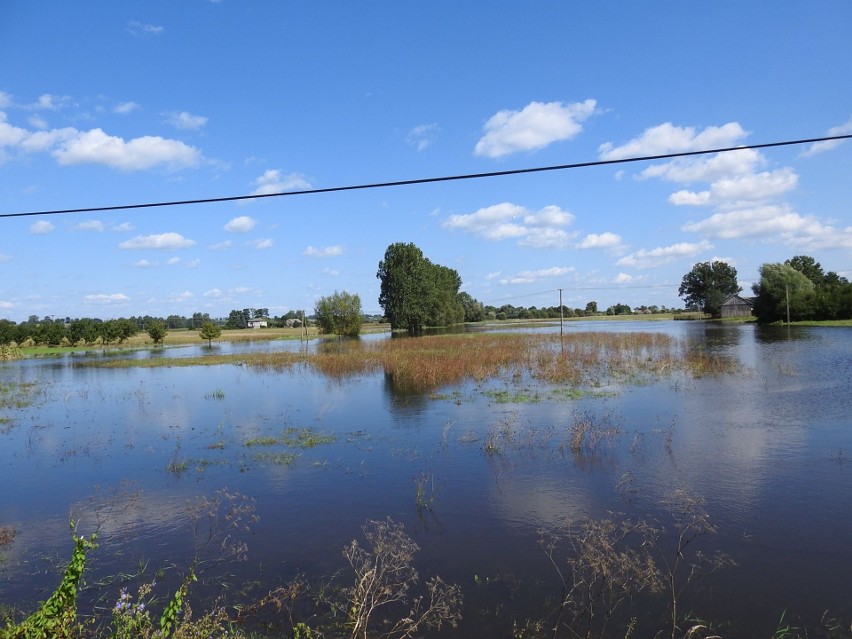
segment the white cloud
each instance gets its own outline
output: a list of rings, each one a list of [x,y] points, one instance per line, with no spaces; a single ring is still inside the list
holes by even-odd
[[[601,160],[618,160],[633,157],[695,151],[732,146],[748,135],[737,122],[731,122],[719,127],[711,126],[698,133],[693,127],[680,127],[665,123],[645,130],[642,135],[618,147],[609,142],[600,145],[599,152]]]
[[[190,239],[184,238],[181,234],[173,232],[143,236],[137,236],[120,244],[119,247],[123,249],[174,249],[191,247],[197,243]]]
[[[104,223],[98,220],[90,220],[78,223],[75,227],[78,230],[89,231],[102,232],[106,229]]]
[[[600,234],[589,234],[574,246],[578,249],[596,249],[600,248],[609,249],[620,246],[622,242],[621,236],[610,232],[605,232]]]
[[[551,268],[535,270],[528,270],[522,271],[511,277],[499,280],[500,285],[521,284],[529,284],[544,279],[548,279],[556,277],[560,277],[574,271],[574,267],[551,267]]]
[[[70,97],[66,96],[57,96],[49,94],[42,94],[37,101],[31,108],[45,110],[58,110],[67,105],[70,101]]]
[[[126,30],[134,36],[145,35],[160,35],[164,32],[164,28],[161,26],[143,23],[136,21],[131,21],[127,23]]]
[[[723,178],[735,176],[752,174],[756,169],[766,164],[766,160],[759,152],[753,149],[738,149],[738,150],[706,156],[686,158],[676,158],[669,162],[651,165],[639,174],[639,179],[659,178],[667,181],[679,183],[710,182]]]
[[[541,149],[554,142],[571,139],[582,131],[581,123],[594,113],[597,102],[591,98],[580,103],[566,104],[559,102],[544,103],[532,102],[520,111],[503,110],[492,116],[484,125],[485,133],[477,143],[474,151],[475,155],[496,158],[513,153]]]
[[[294,173],[284,175],[280,170],[274,169],[266,170],[263,175],[257,178],[254,182],[257,188],[252,193],[252,195],[265,195],[297,190],[308,190],[312,188],[311,184],[300,174]]]
[[[706,241],[695,243],[679,243],[665,247],[660,247],[648,250],[642,249],[623,257],[616,262],[617,265],[643,269],[655,268],[672,262],[684,257],[691,257],[701,252],[712,248],[712,244]]]
[[[224,295],[222,291],[216,287],[205,292],[203,296],[207,298],[220,298]]]
[[[534,213],[521,206],[507,202],[490,206],[469,214],[455,214],[448,217],[442,224],[444,228],[466,232],[490,241],[497,241],[517,238],[519,245],[540,248],[560,248],[566,246],[577,233],[569,233],[561,228],[572,223],[574,219],[573,214],[551,205]]]
[[[808,157],[822,153],[835,148],[844,142],[844,140],[829,140],[827,141],[817,142],[813,144],[800,155],[803,157]],[[827,132],[827,136],[836,136],[852,134],[852,117],[844,124],[830,128]]]
[[[47,234],[51,232],[55,229],[54,225],[48,221],[43,220],[33,223],[29,228],[29,233],[36,235],[42,235]]]
[[[326,267],[326,268],[322,269],[322,273],[333,277],[339,276],[340,272],[339,270]]]
[[[408,134],[406,138],[407,143],[415,147],[418,151],[422,151],[429,147],[433,142],[440,129],[436,123],[420,125],[413,128]]]
[[[334,246],[318,247],[309,246],[303,251],[303,255],[310,257],[321,258],[337,256],[341,255],[344,251],[344,247],[339,245],[332,245]]]
[[[0,308],[7,310],[11,309],[15,307],[15,304],[11,302],[3,300],[0,300]]]
[[[186,268],[189,269],[194,269],[198,267],[201,263],[201,262],[200,258],[196,258],[186,263]]]
[[[709,191],[693,192],[685,190],[678,191],[669,196],[669,203],[677,205],[701,206],[706,205],[731,206],[740,205],[745,202],[760,202],[779,197],[789,191],[795,189],[798,183],[798,176],[791,168],[787,167],[769,172],[764,172],[719,179],[711,184]]]
[[[168,260],[167,260],[166,264],[170,265],[174,265],[178,264],[181,260],[181,258],[177,257],[173,257]]]
[[[7,262],[11,260],[12,258],[11,256],[1,253],[0,254],[0,263]]]
[[[135,227],[129,222],[125,222],[112,227],[111,230],[117,232],[126,232],[134,230]]]
[[[176,301],[185,301],[193,298],[195,296],[189,291],[185,291],[181,293],[172,293],[167,297],[171,300]]]
[[[253,246],[259,250],[263,250],[271,248],[274,244],[274,240],[267,238],[265,239],[256,239],[248,243]]]
[[[225,240],[225,241],[211,245],[208,248],[211,250],[226,250],[232,246],[232,240]]]
[[[113,112],[117,114],[128,114],[136,110],[141,107],[135,102],[131,101],[120,103],[114,107]]]
[[[816,218],[800,216],[788,204],[763,206],[716,213],[701,221],[688,223],[683,226],[682,230],[699,233],[708,237],[727,239],[749,237],[766,237],[777,236],[788,242],[799,242],[810,246],[829,247],[852,247],[852,227],[838,229],[822,224]]]
[[[143,259],[133,263],[133,266],[139,268],[150,268],[155,267],[159,264],[157,262],[153,262]]]
[[[30,116],[27,120],[30,125],[37,129],[47,129],[48,125],[47,121],[39,115],[35,114]]]
[[[5,92],[0,90],[0,108],[7,108],[13,104],[12,96]]]
[[[84,296],[84,300],[89,303],[106,305],[115,303],[119,303],[129,301],[130,299],[127,295],[120,293],[116,293],[112,294],[92,294]]]
[[[229,221],[223,228],[227,231],[237,233],[246,233],[252,230],[258,222],[249,216],[239,216]]]
[[[614,278],[614,282],[618,284],[624,284],[629,283],[635,279],[634,277],[628,274],[620,273]]]
[[[197,166],[203,157],[197,149],[177,140],[167,139],[157,136],[144,136],[126,141],[120,137],[107,135],[103,130],[97,128],[86,132],[79,132],[73,137],[62,142],[52,153],[60,165],[88,164],[86,163],[101,164],[124,171],[144,170],[163,164],[171,169],[177,169]]]
[[[194,115],[184,111],[180,112],[168,113],[168,123],[177,128],[183,130],[197,130],[205,126],[208,121],[207,117]]]

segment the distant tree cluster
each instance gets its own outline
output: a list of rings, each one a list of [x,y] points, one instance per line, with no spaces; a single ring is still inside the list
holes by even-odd
[[[454,269],[433,263],[412,243],[396,243],[389,246],[379,264],[377,276],[381,281],[379,302],[392,329],[405,329],[414,334],[420,333],[424,327],[448,326],[465,321],[466,310],[459,298],[460,276]],[[475,304],[470,307],[471,313],[476,313]]]
[[[780,263],[766,263],[759,268],[760,280],[752,286],[754,296],[754,314],[760,323],[770,323],[781,320],[787,321],[852,319],[852,283],[832,271],[824,272],[822,266],[811,256],[799,255]]]
[[[9,320],[0,320],[0,344],[5,345],[15,344],[20,347],[29,342],[36,346],[59,346],[66,342],[72,346],[82,343],[88,346],[94,345],[99,339],[102,344],[122,343],[140,332],[139,326],[135,320],[123,318],[106,320],[87,318],[71,320],[46,317],[41,320],[32,315],[28,320],[17,324]]]
[[[332,295],[320,298],[315,305],[314,317],[320,333],[352,337],[359,335],[363,322],[360,297],[356,294],[335,291]]]
[[[737,294],[742,290],[737,281],[737,271],[733,266],[721,261],[701,262],[694,265],[690,272],[685,275],[678,290],[678,295],[683,298],[688,309],[697,309],[714,317],[721,317],[721,305],[731,296]]]
[[[770,323],[778,321],[826,320],[852,319],[852,284],[834,272],[825,272],[820,264],[811,256],[798,255],[781,263],[764,263],[759,270],[759,280],[752,287],[754,296],[751,300],[754,315],[760,323]],[[720,317],[722,303],[729,297],[742,291],[737,282],[737,270],[723,261],[696,263],[690,272],[684,275],[678,294],[684,298],[687,308],[699,309],[715,317]]]

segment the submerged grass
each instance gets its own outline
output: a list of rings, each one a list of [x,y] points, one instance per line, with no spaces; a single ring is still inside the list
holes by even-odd
[[[683,340],[662,334],[643,332],[618,333],[606,332],[582,332],[562,336],[552,335],[508,333],[471,333],[382,340],[373,342],[343,341],[323,345],[314,353],[295,353],[289,352],[199,356],[183,358],[128,359],[86,363],[82,365],[105,367],[136,367],[221,365],[228,364],[283,370],[304,363],[332,379],[343,379],[368,373],[382,372],[393,388],[405,392],[428,392],[467,380],[478,382],[504,376],[515,382],[530,378],[569,389],[598,388],[607,383],[646,383],[674,374],[687,374],[695,377],[732,373],[740,368],[735,360],[704,351]],[[536,401],[518,396],[511,401]]]

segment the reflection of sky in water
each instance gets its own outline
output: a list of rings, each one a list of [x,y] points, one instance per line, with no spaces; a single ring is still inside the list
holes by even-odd
[[[783,608],[798,603],[800,612],[842,606],[844,567],[852,562],[848,508],[852,500],[852,434],[849,414],[852,332],[827,329],[766,330],[752,326],[719,326],[693,322],[611,323],[566,323],[566,330],[655,331],[698,342],[708,350],[737,357],[744,367],[742,375],[701,379],[677,378],[649,386],[621,387],[618,396],[501,405],[484,390],[505,387],[505,380],[441,389],[442,399],[396,393],[381,373],[335,382],[300,366],[285,374],[231,365],[199,368],[117,369],[71,368],[71,357],[58,363],[30,361],[0,365],[0,380],[39,381],[41,391],[32,406],[14,412],[15,424],[0,436],[3,458],[0,524],[14,524],[20,533],[0,578],[0,598],[23,596],[45,580],[32,574],[32,553],[68,554],[68,511],[94,494],[109,494],[127,479],[133,496],[111,514],[101,530],[113,540],[99,562],[102,570],[126,571],[123,561],[147,554],[177,562],[192,544],[186,527],[186,502],[225,486],[256,498],[261,521],[250,541],[250,562],[236,570],[249,580],[260,563],[285,576],[304,570],[328,575],[341,567],[340,548],[357,535],[365,519],[390,516],[403,522],[423,549],[423,560],[434,571],[466,583],[472,574],[495,573],[495,562],[521,575],[543,567],[535,540],[539,529],[614,510],[665,519],[659,501],[674,488],[688,486],[707,498],[707,508],[722,531],[718,541],[742,566],[721,579],[732,597],[709,596],[706,603],[724,616],[777,618]],[[619,426],[624,434],[595,454],[575,455],[569,449],[570,426],[578,414]],[[282,436],[287,427],[336,434],[336,442],[312,448],[245,446],[247,439]],[[435,509],[418,514],[414,498],[417,477],[428,475]],[[504,433],[493,455],[482,450],[492,432]],[[270,463],[267,459],[288,453],[292,463]],[[169,472],[170,462],[187,462],[184,472]],[[261,342],[254,349],[294,348]],[[626,491],[617,492],[614,485],[629,476]],[[193,347],[180,350],[180,356],[198,353]],[[754,591],[768,593],[756,602]],[[665,446],[671,428],[671,451]]]

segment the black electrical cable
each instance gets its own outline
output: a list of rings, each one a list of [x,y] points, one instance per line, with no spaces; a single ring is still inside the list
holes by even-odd
[[[798,145],[830,141],[839,141],[852,138],[852,134],[833,136],[702,150],[670,153],[609,160],[601,160],[567,164],[477,173],[342,186],[285,192],[159,202],[135,204],[48,210],[8,213],[0,213],[0,218],[8,218],[96,212],[103,212],[201,204],[219,203],[266,198],[340,192],[395,187],[516,175],[621,164],[687,157],[752,149],[760,149]]]

